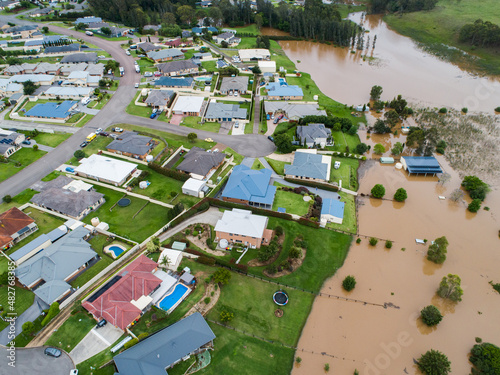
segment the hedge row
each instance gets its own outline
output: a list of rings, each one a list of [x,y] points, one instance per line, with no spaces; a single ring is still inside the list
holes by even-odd
[[[325,190],[336,192],[338,192],[338,188],[337,186],[333,186],[326,184],[323,183],[304,180],[285,177],[284,179],[289,182],[307,186],[318,188]]]
[[[189,175],[182,172],[167,168],[162,167],[154,163],[150,162],[149,164],[148,162],[148,167],[157,172],[168,177],[170,177],[183,182],[187,181],[190,177]]]
[[[273,211],[246,205],[220,200],[215,199],[210,197],[206,199],[211,206],[231,208],[238,208],[252,211],[252,213],[257,214],[285,219],[286,220],[292,220],[292,216],[290,214],[277,212]]]
[[[172,222],[170,225],[171,228],[177,225],[198,213],[206,211],[210,206],[208,202],[207,203],[206,198],[197,203],[184,213]]]

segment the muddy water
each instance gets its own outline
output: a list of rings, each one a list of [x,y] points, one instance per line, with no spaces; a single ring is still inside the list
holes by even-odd
[[[329,363],[333,374],[352,374],[356,368],[362,375],[391,374],[420,374],[412,361],[431,348],[444,352],[452,360],[452,374],[463,374],[471,372],[467,356],[477,337],[499,344],[500,326],[497,319],[500,308],[500,295],[489,285],[488,281],[500,282],[500,241],[498,234],[500,223],[497,211],[500,207],[500,195],[497,187],[488,195],[485,205],[492,208],[489,212],[482,210],[476,214],[467,213],[465,204],[438,199],[439,194],[446,196],[460,185],[460,178],[440,159],[446,170],[452,174],[452,180],[442,186],[437,183],[437,178],[408,177],[405,172],[371,161],[372,166],[364,172],[359,191],[367,193],[375,183],[382,183],[386,188],[386,196],[391,198],[398,187],[405,187],[409,197],[405,204],[362,198],[359,213],[360,234],[394,240],[392,250],[386,250],[381,240],[375,248],[368,245],[368,240],[363,238],[361,244],[353,244],[343,267],[323,286],[323,292],[342,294],[341,281],[348,275],[354,275],[358,282],[349,297],[382,304],[388,301],[399,308],[386,308],[340,301],[319,297],[316,300],[299,342],[297,355],[302,358],[301,367],[294,369],[293,374],[323,374],[324,363]],[[449,303],[436,296],[435,292],[442,277],[450,272],[461,276],[464,292],[463,301],[457,304]],[[432,240],[443,235],[447,237],[449,244],[447,261],[442,265],[436,265],[424,259],[428,246],[415,244],[415,238]],[[418,312],[428,304],[435,304],[445,316],[436,329],[426,327],[418,320]],[[301,348],[319,353],[324,352],[337,358],[301,352]]]
[[[447,106],[459,109],[466,107],[471,111],[486,111],[491,113],[498,105],[498,96],[500,92],[500,82],[495,79],[476,77],[450,63],[443,61],[419,48],[412,40],[389,29],[379,16],[367,16],[362,26],[371,31],[365,35],[365,48],[368,35],[370,38],[370,49],[352,54],[349,48],[338,48],[324,44],[300,41],[281,41],[280,44],[288,56],[296,65],[299,70],[310,73],[322,92],[340,102],[350,105],[356,105],[368,102],[370,89],[374,85],[381,85],[384,90],[382,98],[388,101],[400,93],[412,102],[435,107]],[[281,31],[265,28],[262,33],[282,35]],[[354,13],[349,17],[360,24],[361,13]],[[375,34],[377,37],[375,49],[371,49]],[[368,58],[362,60],[366,53]]]

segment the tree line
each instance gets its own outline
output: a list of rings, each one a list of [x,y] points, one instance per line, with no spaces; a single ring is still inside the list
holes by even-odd
[[[500,47],[500,28],[499,26],[488,21],[482,21],[480,18],[473,23],[464,25],[461,29],[459,35],[459,41],[467,43],[475,46],[488,47]]]
[[[430,10],[434,8],[438,0],[371,0],[369,5],[369,9],[370,13],[380,13],[389,12],[393,13],[398,12],[403,13],[408,12],[412,12],[424,10]]]

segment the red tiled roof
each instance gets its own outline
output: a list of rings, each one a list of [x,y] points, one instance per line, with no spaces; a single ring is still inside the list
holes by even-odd
[[[81,305],[96,317],[96,319],[104,318],[110,323],[124,330],[135,319],[140,315],[141,311],[130,302],[133,300],[138,300],[141,296],[148,295],[159,286],[162,280],[151,273],[157,267],[157,263],[142,255],[129,265],[117,275],[123,276],[104,293],[92,303],[86,301]]]
[[[0,247],[7,245],[12,239],[12,235],[16,233],[30,224],[34,222],[34,220],[16,207],[14,207],[9,210],[1,214],[0,215]]]

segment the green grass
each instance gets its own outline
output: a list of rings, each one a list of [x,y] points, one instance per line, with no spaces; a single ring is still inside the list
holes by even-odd
[[[135,101],[141,93],[141,90],[138,90],[136,96],[135,94],[134,100],[130,102],[126,109],[126,112],[132,115],[143,117],[149,117],[152,113],[152,108],[148,106],[139,106],[135,105]]]
[[[330,228],[344,231],[355,234],[356,233],[357,225],[356,215],[355,208],[355,197],[349,194],[341,192],[339,194],[341,197],[341,201],[345,202],[344,215],[342,224],[330,223],[327,224],[327,228]]]
[[[266,157],[265,158],[265,159],[270,165],[276,173],[280,175],[284,175],[284,171],[285,165],[289,165],[292,163],[281,161],[276,160]]]
[[[346,158],[342,157],[332,156],[331,169],[330,178],[330,182],[339,182],[339,180],[342,180],[342,186],[351,190],[357,191],[358,187],[357,172],[359,165],[359,160],[357,159]],[[335,161],[341,161],[340,169],[335,169],[334,166]]]
[[[355,152],[357,145],[361,143],[358,134],[351,135],[344,133],[340,131],[332,131],[332,137],[334,142],[334,146],[326,146],[326,150],[343,152],[347,152],[347,147],[349,147],[349,152],[351,153]]]
[[[241,164],[242,161],[244,157],[236,152],[229,147],[222,151],[227,154],[232,154],[234,157],[233,162],[236,164]]]
[[[254,161],[253,165],[252,165],[251,169],[260,170],[260,169],[264,169],[264,167],[257,157]]]
[[[253,121],[248,122],[250,123],[245,124],[244,134],[253,134]]]
[[[167,223],[168,208],[150,203],[133,219],[134,214],[148,201],[130,196],[126,197],[131,200],[131,204],[126,207],[115,206],[110,213],[110,209],[124,194],[120,192],[99,186],[95,185],[95,190],[105,195],[106,202],[96,211],[92,212],[83,219],[85,223],[90,224],[92,218],[97,217],[102,221],[108,223],[110,227],[110,232],[114,233],[137,242],[141,242],[158,230],[159,228]]]
[[[260,34],[260,30],[258,29],[256,24],[249,24],[249,25],[242,27],[236,27],[230,28],[237,31],[237,33],[252,33],[256,35],[258,35]]]
[[[218,133],[220,128],[220,124],[217,122],[206,122],[203,124],[200,123],[201,119],[200,117],[188,116],[183,118],[181,125],[184,126],[195,129],[199,129],[208,131],[216,133]]]
[[[280,66],[284,67],[288,72],[293,73],[296,69],[295,64],[287,57],[285,53],[280,46],[277,41],[270,40],[270,46],[271,60],[276,62],[276,67],[278,72]]]
[[[308,212],[311,205],[312,205],[313,201],[305,202],[302,195],[278,189],[274,200],[272,210],[277,211],[279,207],[286,209],[286,213],[293,214],[301,216],[305,216]],[[274,182],[274,186],[283,186],[278,183]]]
[[[31,148],[22,148],[7,158],[7,163],[0,163],[0,182],[5,180],[9,178],[27,166],[44,156],[48,152],[40,150],[35,151]],[[20,163],[20,165],[16,167],[16,163]]]
[[[111,137],[97,136],[94,140],[89,143],[83,150],[85,152],[86,156],[96,153],[100,150],[106,150],[106,146],[114,140]],[[72,157],[68,162],[73,165],[78,165],[78,160],[74,157]]]
[[[34,336],[30,335],[26,335],[22,332],[16,336],[15,340],[15,346],[18,347],[24,347],[30,342],[31,342],[34,337]],[[34,332],[39,332],[42,328],[42,327],[41,323],[44,317],[44,316],[41,315],[38,317],[33,321],[35,328]]]
[[[216,61],[212,61],[202,61],[201,66],[204,69],[208,72],[214,72],[218,71],[216,64]]]
[[[67,139],[73,135],[70,133],[40,133],[33,139],[35,139],[37,143],[51,147],[56,147]]]
[[[49,338],[45,343],[45,345],[55,346],[64,350],[69,353],[90,331],[95,326],[96,322],[88,312],[78,312],[67,319]]]
[[[243,37],[242,36],[241,41],[238,45],[233,47],[229,47],[229,48],[240,49],[251,49],[256,48],[256,38],[254,37]]]
[[[496,48],[479,48],[466,44],[458,42],[458,36],[462,26],[473,22],[478,19],[500,25],[500,9],[496,0],[485,0],[481,1],[467,0],[440,0],[432,11],[413,12],[402,15],[390,15],[383,17],[389,26],[401,34],[408,36],[423,44],[433,53],[448,60],[467,68],[494,75],[500,74],[500,56]],[[479,58],[472,56],[464,56],[461,52],[446,46],[455,47]]]
[[[80,112],[70,117],[66,122],[67,123],[74,124],[80,121],[86,114],[82,112]]]
[[[4,202],[0,204],[0,212],[3,212],[13,207],[19,207],[28,202],[32,197],[34,195],[39,192],[30,189],[26,189],[17,195],[13,197],[12,196],[12,200],[9,204]]]
[[[10,306],[8,303],[9,291],[7,286],[2,286],[0,289],[0,305],[2,305],[6,311],[11,312],[16,312],[18,317],[20,315],[33,304],[35,295],[29,290],[20,287],[14,286],[15,292],[14,297],[15,295],[14,311],[10,310]],[[0,330],[4,329],[8,324],[8,323],[0,319]]]

